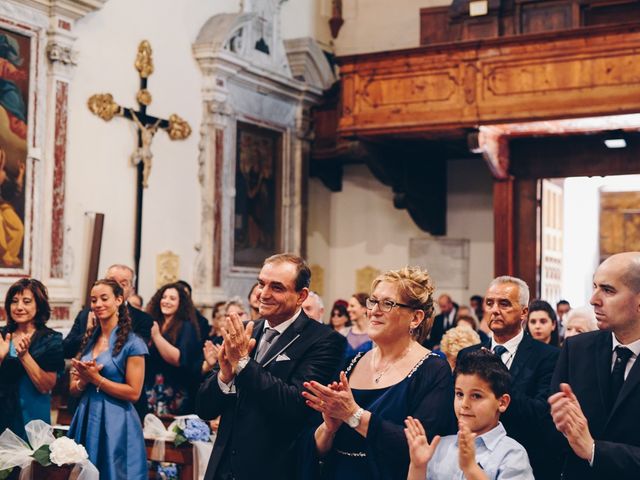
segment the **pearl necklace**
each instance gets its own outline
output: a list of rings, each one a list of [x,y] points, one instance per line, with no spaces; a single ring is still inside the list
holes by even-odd
[[[401,355],[396,359],[392,361],[387,362],[386,366],[380,370],[375,366],[374,362],[374,358],[376,351],[379,352],[379,347],[372,353],[371,362],[372,369],[374,370],[374,381],[377,385],[383,376],[383,375],[387,373],[391,367],[400,361],[405,358],[411,349],[412,345],[410,344]]]

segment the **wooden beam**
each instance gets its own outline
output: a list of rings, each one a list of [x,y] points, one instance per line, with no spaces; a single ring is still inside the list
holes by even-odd
[[[637,60],[640,53],[640,22],[625,25],[589,27],[565,31],[429,46],[412,49],[340,58],[342,83],[342,100],[338,132],[344,136],[365,136],[394,134],[423,133],[446,129],[475,128],[480,125],[591,116],[613,115],[640,112],[640,64]]]

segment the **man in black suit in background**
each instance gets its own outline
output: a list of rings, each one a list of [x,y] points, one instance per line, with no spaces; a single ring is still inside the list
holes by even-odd
[[[308,318],[302,309],[302,304],[307,297],[311,271],[302,258],[289,254],[279,254],[266,259],[258,277],[259,310],[263,320],[248,323],[246,328],[235,314],[230,315],[223,332],[224,342],[218,358],[219,369],[215,369],[201,387],[196,402],[196,411],[204,420],[221,416],[217,437],[205,476],[205,480],[287,480],[295,477],[296,461],[294,454],[295,441],[309,421],[313,411],[307,407],[301,394],[304,382],[313,379],[325,385],[335,378],[341,365],[346,342],[345,338],[328,327]]]
[[[77,355],[83,338],[87,329],[95,324],[95,317],[90,307],[86,307],[77,314],[72,327],[69,333],[63,340],[64,354],[65,358],[71,358]],[[107,269],[105,277],[116,281],[123,289],[123,294],[125,303],[133,291],[135,274],[132,268],[121,264],[114,264]],[[138,335],[148,344],[150,340],[153,321],[151,316],[145,312],[141,311],[127,303],[128,308],[132,323],[132,331]],[[148,411],[146,395],[143,388],[141,396],[135,406],[138,413],[142,419]],[[70,408],[75,410],[75,405],[70,398]]]
[[[500,417],[508,436],[523,444],[527,452],[536,479],[547,480],[558,479],[561,459],[548,446],[550,440],[555,434],[547,400],[550,390],[551,379],[560,349],[540,342],[525,334],[522,327],[527,318],[529,298],[529,288],[524,281],[515,277],[503,276],[495,279],[491,282],[484,299],[484,308],[488,318],[488,325],[494,336],[488,342],[463,349],[459,354],[459,358],[468,352],[483,347],[490,350],[500,357],[509,370],[512,378],[511,393],[511,402],[507,411]]]
[[[640,368],[638,357],[640,350],[640,252],[626,252],[609,257],[599,266],[593,278],[594,289],[591,299],[598,325],[599,331],[585,333],[566,339],[552,380],[552,389],[555,393],[549,399],[554,422],[558,430],[567,438],[570,448],[563,472],[563,478],[586,480],[611,478],[619,480],[640,478]]]
[[[434,321],[428,337],[423,343],[425,347],[432,349],[440,344],[441,339],[446,331],[454,327],[458,309],[458,304],[456,304],[448,294],[441,294],[438,299],[438,305],[440,313],[434,317]]]

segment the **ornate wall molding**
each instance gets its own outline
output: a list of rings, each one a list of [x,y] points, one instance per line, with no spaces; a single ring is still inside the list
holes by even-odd
[[[204,24],[192,49],[203,75],[203,117],[200,130],[199,180],[202,187],[202,209],[201,231],[195,270],[194,296],[201,305],[210,305],[219,298],[238,294],[244,297],[255,280],[258,268],[234,266],[234,245],[237,126],[240,122],[279,133],[281,140],[281,189],[279,193],[281,245],[278,249],[302,253],[304,249],[304,195],[311,134],[309,108],[319,101],[324,87],[333,83],[333,73],[319,47],[308,38],[285,43],[279,33],[279,15],[281,0],[246,0],[240,13],[215,15]]]

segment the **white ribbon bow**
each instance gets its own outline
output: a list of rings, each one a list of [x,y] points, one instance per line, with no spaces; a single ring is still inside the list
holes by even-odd
[[[25,430],[29,443],[27,443],[10,430],[6,429],[0,436],[0,470],[9,469],[15,467],[21,467],[20,480],[31,479],[31,464],[34,460],[32,456],[34,452],[44,445],[50,445],[55,439],[52,427],[42,420],[33,420],[25,425]],[[99,480],[99,473],[95,466],[88,460],[84,460],[83,462],[75,464],[70,477],[78,480]]]

